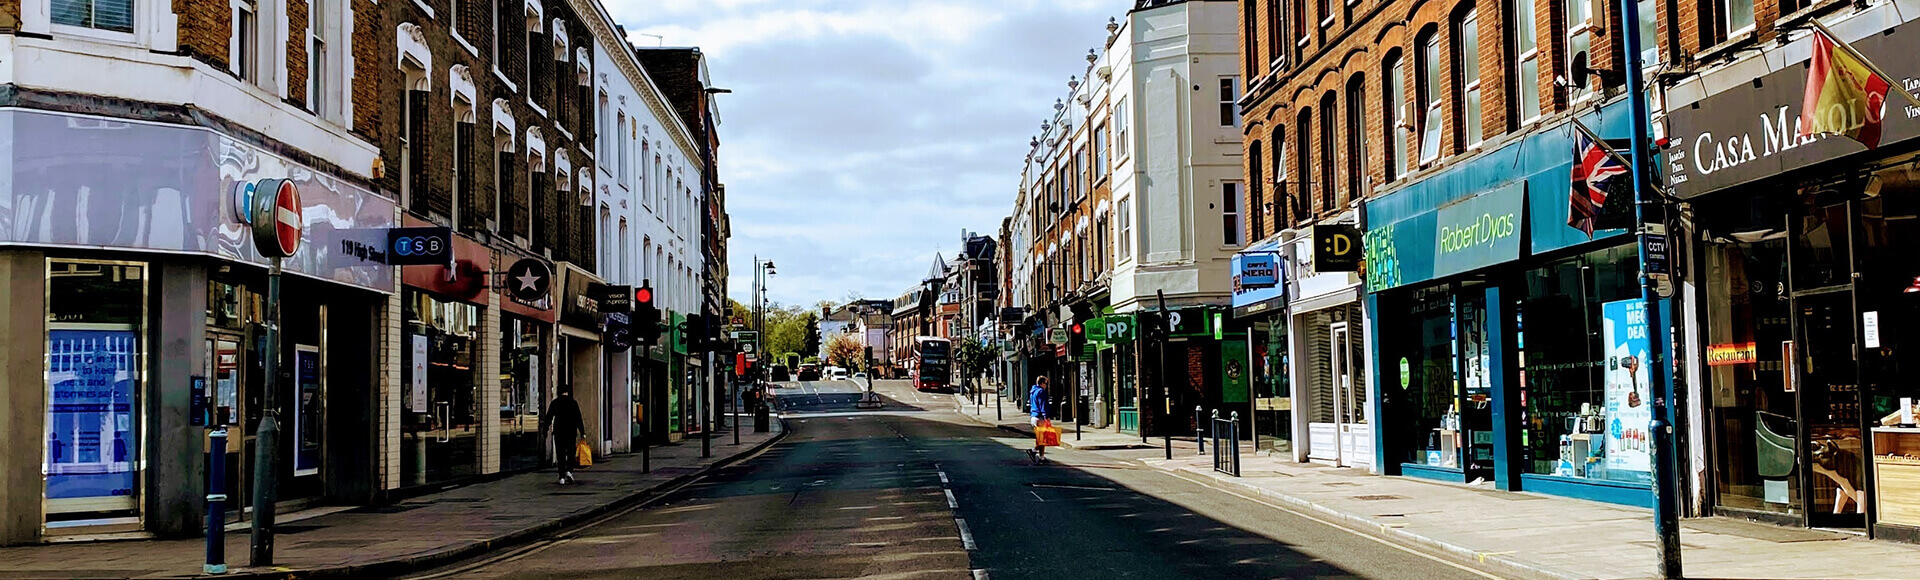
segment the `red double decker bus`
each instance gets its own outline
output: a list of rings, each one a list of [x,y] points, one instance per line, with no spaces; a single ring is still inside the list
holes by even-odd
[[[944,338],[926,336],[916,337],[913,354],[913,384],[916,390],[925,391],[947,388],[951,385],[952,369],[952,349],[950,341]]]

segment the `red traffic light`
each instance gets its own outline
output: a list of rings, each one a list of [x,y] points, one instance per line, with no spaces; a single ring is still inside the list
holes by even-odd
[[[1071,333],[1078,335],[1084,333],[1084,328],[1082,324],[1076,323],[1071,326],[1070,329]]]
[[[634,290],[634,301],[638,304],[651,304],[653,297],[652,289],[648,287],[641,287]]]

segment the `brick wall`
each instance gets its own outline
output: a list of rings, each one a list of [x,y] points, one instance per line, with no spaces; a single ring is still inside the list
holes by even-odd
[[[1569,92],[1555,85],[1554,76],[1566,66],[1565,3],[1557,0],[1518,0],[1533,2],[1539,51],[1539,76],[1509,83],[1518,66],[1507,47],[1509,2],[1450,0],[1423,3],[1410,0],[1365,0],[1349,6],[1342,0],[1330,0],[1332,23],[1321,27],[1320,0],[1241,0],[1241,50],[1258,50],[1258,57],[1242,63],[1254,71],[1244,115],[1245,173],[1260,186],[1248,188],[1248,239],[1260,239],[1276,231],[1337,214],[1387,183],[1391,128],[1385,126],[1386,80],[1383,64],[1390,53],[1400,55],[1401,67],[1420,65],[1420,42],[1430,33],[1440,42],[1439,76],[1431,88],[1441,107],[1440,158],[1412,173],[1444,166],[1469,151],[1464,123],[1478,123],[1485,143],[1516,130],[1524,130],[1512,116],[1515,82],[1533,82],[1537,86],[1544,118],[1569,112]],[[1477,10],[1478,65],[1482,114],[1476,119],[1464,119],[1459,95],[1468,80],[1458,78],[1457,24],[1468,9]],[[1593,68],[1618,70],[1623,57],[1619,49],[1620,14],[1612,2],[1595,19],[1608,24],[1606,34],[1593,37],[1590,58]],[[1363,135],[1352,135],[1348,127],[1348,85],[1357,78],[1363,87]],[[1400,121],[1418,126],[1425,114],[1418,104],[1418,69],[1411,69]],[[1332,114],[1332,182],[1321,172],[1322,114]],[[1288,185],[1274,186],[1274,136],[1284,135]],[[1308,27],[1304,46],[1295,47],[1285,15],[1290,10],[1300,10]],[[1289,52],[1290,67],[1275,72],[1269,65],[1275,50],[1268,35],[1281,31],[1280,52]],[[1407,156],[1419,159],[1419,131],[1409,136]],[[1364,144],[1365,158],[1349,162],[1354,139]],[[1279,197],[1299,195],[1303,188],[1311,192],[1310,204]],[[1351,191],[1354,167],[1362,174],[1360,191]],[[1667,46],[1667,34],[1643,40]],[[1301,131],[1305,131],[1310,151],[1300,148]],[[1309,112],[1310,126],[1299,126],[1302,112]],[[1620,91],[1619,78],[1613,79],[1607,91]],[[1268,202],[1274,204],[1270,213],[1256,216]],[[1244,18],[1249,10],[1256,16],[1250,28]],[[1323,107],[1323,98],[1335,94],[1331,107]],[[1673,5],[1688,11],[1687,0],[1678,0]],[[1261,143],[1256,160],[1254,142]],[[1314,168],[1308,176],[1301,167]]]
[[[231,34],[231,17],[228,3],[191,0],[174,0],[173,7],[179,27],[178,38],[178,48],[184,54],[207,63],[220,70],[225,70],[228,65],[229,38]]]
[[[288,20],[288,24],[285,51],[286,49],[288,100],[297,106],[306,107],[309,70],[308,51],[309,0],[287,0],[285,4]]]
[[[580,227],[589,208],[579,207],[577,178],[561,183],[553,168],[556,148],[569,149],[575,177],[593,170],[580,145],[591,148],[593,114],[556,115],[555,86],[578,90],[574,63],[555,60],[548,34],[537,35],[532,55],[542,60],[533,70],[543,71],[544,82],[528,82],[527,18],[518,0],[461,2],[457,7],[449,0],[430,0],[437,17],[431,18],[412,2],[391,2],[379,5],[362,0],[379,24],[367,34],[380,49],[355,45],[361,78],[374,79],[369,87],[356,86],[356,116],[368,137],[379,146],[388,171],[380,186],[395,193],[400,188],[401,118],[405,76],[398,70],[394,34],[401,22],[421,26],[432,54],[431,87],[424,101],[424,184],[415,189],[412,211],[471,233],[486,229],[486,222],[498,215],[493,234],[527,239],[531,250],[553,249],[553,258],[594,267],[594,229]],[[454,106],[449,73],[452,66],[467,65],[475,87],[473,124],[464,127]],[[591,41],[591,34],[566,4],[549,2],[543,20],[549,24],[556,18],[567,22],[572,45]],[[494,99],[505,99],[514,121],[513,152],[503,154],[496,147]],[[529,168],[527,130],[538,126],[547,146],[540,152],[546,166],[537,189]],[[474,47],[472,51],[454,39],[449,14],[462,19],[461,38]],[[456,189],[454,163],[463,163],[467,174]],[[545,114],[529,105],[529,92],[540,85],[547,91],[531,96]],[[458,189],[459,223],[450,223]],[[502,58],[497,66],[491,59],[496,41]],[[550,235],[541,241],[532,239],[536,228]],[[500,182],[499,170],[505,167],[507,182]],[[498,8],[498,28],[491,26]]]

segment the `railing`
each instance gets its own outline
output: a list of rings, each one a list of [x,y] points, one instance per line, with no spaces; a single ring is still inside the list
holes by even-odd
[[[1240,477],[1240,451],[1238,445],[1238,416],[1237,411],[1230,414],[1228,418],[1222,419],[1216,409],[1211,415],[1211,431],[1215,437],[1213,453],[1213,470],[1237,477]],[[1220,441],[1219,435],[1225,433],[1225,442]]]

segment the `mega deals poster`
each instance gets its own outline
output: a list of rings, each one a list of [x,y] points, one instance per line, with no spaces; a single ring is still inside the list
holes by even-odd
[[[1605,408],[1607,423],[1605,465],[1609,471],[1651,472],[1651,433],[1653,385],[1649,381],[1649,365],[1658,363],[1648,360],[1651,341],[1645,301],[1633,299],[1603,303],[1603,338],[1605,346]]]
[[[49,330],[50,364],[48,377],[51,393],[46,462],[48,499],[94,498],[116,496],[131,497],[134,487],[134,456],[137,450],[133,421],[134,417],[136,336],[132,330],[68,330]]]

